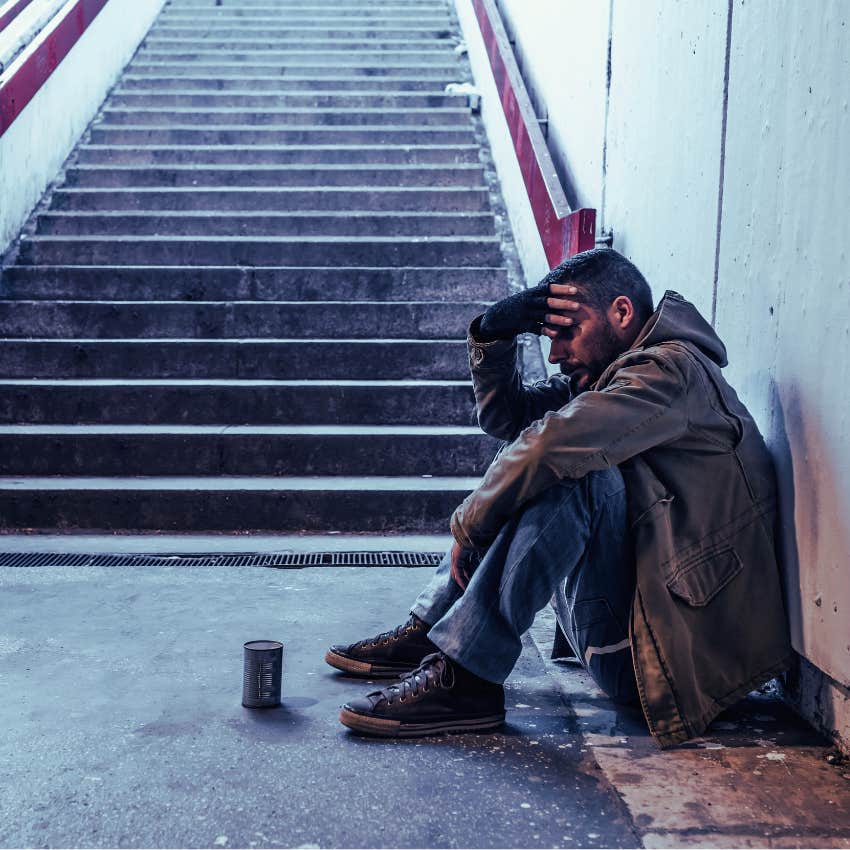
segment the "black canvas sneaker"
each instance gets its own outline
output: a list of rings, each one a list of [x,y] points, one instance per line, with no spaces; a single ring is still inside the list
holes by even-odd
[[[358,733],[384,737],[415,737],[452,732],[479,732],[494,729],[503,724],[505,716],[503,687],[475,676],[440,651],[424,659],[419,667],[402,678],[398,683],[349,702],[343,706],[340,717],[343,724]]]
[[[418,667],[423,658],[437,651],[437,647],[426,637],[430,626],[412,613],[407,622],[391,630],[349,645],[332,645],[326,654],[325,661],[332,667],[352,675],[374,678],[397,678]]]

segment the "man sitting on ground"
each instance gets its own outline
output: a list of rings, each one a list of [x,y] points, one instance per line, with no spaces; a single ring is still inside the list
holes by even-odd
[[[671,746],[700,734],[720,711],[788,666],[790,651],[774,543],[775,487],[771,460],[753,419],[720,372],[727,362],[724,345],[691,303],[669,290],[653,313],[650,289],[637,267],[612,249],[595,249],[570,258],[547,275],[539,286],[498,302],[471,323],[467,342],[479,423],[485,432],[507,441],[480,483],[450,518],[454,545],[414,604],[409,621],[372,639],[330,647],[325,660],[342,671],[372,677],[401,677],[399,682],[345,704],[340,721],[357,732],[388,737],[493,729],[505,720],[503,684],[521,653],[521,638],[540,609],[552,599],[562,633],[596,682],[614,700],[641,705],[651,733],[661,746]],[[560,375],[525,386],[516,368],[516,336],[527,331],[551,337],[550,362],[560,364]]]

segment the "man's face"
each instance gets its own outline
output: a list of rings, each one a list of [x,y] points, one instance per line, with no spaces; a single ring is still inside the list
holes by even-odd
[[[572,313],[574,324],[568,327],[560,328],[556,336],[551,337],[550,362],[559,364],[561,373],[574,378],[578,389],[584,390],[594,383],[611,362],[629,347],[617,333],[613,324],[607,314],[600,313],[583,301],[578,309]]]

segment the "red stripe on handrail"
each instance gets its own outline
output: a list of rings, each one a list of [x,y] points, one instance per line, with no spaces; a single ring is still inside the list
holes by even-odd
[[[22,10],[30,4],[34,0],[19,0],[4,12],[0,13],[0,31],[6,28],[18,15]]]
[[[593,248],[595,244],[595,210],[590,208],[570,211],[564,198],[556,208],[549,185],[557,179],[553,168],[549,168],[549,179],[544,173],[536,147],[544,147],[541,135],[535,145],[525,112],[534,115],[527,94],[524,90],[517,91],[511,79],[492,20],[491,0],[472,0],[511,137],[536,224],[550,268],[576,253]],[[563,196],[559,183],[556,190]],[[521,97],[524,108],[520,106]]]
[[[109,0],[78,0],[57,22],[51,22],[47,29],[37,36],[38,45],[16,68],[7,80],[0,77],[0,136],[2,136],[70,51]]]

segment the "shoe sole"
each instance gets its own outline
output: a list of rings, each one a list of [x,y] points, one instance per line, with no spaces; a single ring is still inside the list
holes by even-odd
[[[438,734],[480,732],[496,729],[504,724],[505,713],[462,720],[438,721],[427,723],[406,723],[401,721],[364,715],[342,708],[340,715],[340,722],[355,732],[369,736],[393,738],[420,737]]]
[[[415,669],[417,665],[393,667],[375,665],[353,659],[328,650],[325,656],[326,663],[338,670],[359,677],[378,679],[398,678]]]

